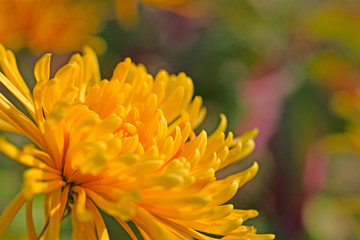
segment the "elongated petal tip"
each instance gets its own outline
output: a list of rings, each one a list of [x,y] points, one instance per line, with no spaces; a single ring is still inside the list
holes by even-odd
[[[48,81],[50,77],[50,65],[52,53],[48,53],[46,54],[45,54],[36,62],[34,72],[35,77],[37,81],[37,82],[44,81]]]

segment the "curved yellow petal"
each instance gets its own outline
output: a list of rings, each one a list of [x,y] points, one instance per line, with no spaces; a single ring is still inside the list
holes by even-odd
[[[29,240],[37,240],[37,236],[33,221],[32,209],[33,199],[29,200],[28,199],[26,206],[26,223],[28,235]]]
[[[102,217],[101,215],[94,204],[91,200],[87,200],[86,203],[86,205],[91,212],[94,217],[94,219],[98,240],[108,240],[110,239],[108,233],[108,232]],[[116,219],[119,221],[117,217]],[[137,240],[136,237],[135,240]]]
[[[21,192],[12,200],[12,201],[1,215],[0,218],[0,237],[2,236],[9,225],[12,221],[15,216],[18,212],[25,202],[25,199]]]

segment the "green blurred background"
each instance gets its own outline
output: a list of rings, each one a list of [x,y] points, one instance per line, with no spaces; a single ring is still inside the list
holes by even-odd
[[[219,173],[219,177],[247,168],[255,159],[261,165],[257,177],[239,190],[232,202],[237,208],[252,208],[260,211],[260,216],[245,223],[255,225],[260,233],[274,233],[278,239],[311,240],[360,240],[360,166],[359,151],[347,151],[346,143],[332,142],[331,135],[354,132],[351,123],[360,120],[360,113],[348,120],[338,113],[344,106],[338,104],[336,108],[332,102],[336,93],[355,94],[360,84],[360,2],[355,0],[314,0],[310,1],[282,0],[210,0],[206,1],[189,1],[188,8],[193,8],[192,14],[182,14],[177,11],[139,5],[139,24],[131,29],[123,28],[110,8],[104,10],[104,20],[96,36],[102,38],[106,46],[99,57],[100,66],[103,78],[109,78],[117,63],[127,57],[131,57],[134,62],[144,64],[153,75],[162,67],[171,73],[186,72],[194,81],[196,95],[201,95],[208,110],[207,118],[201,127],[211,132],[218,125],[220,112],[228,117],[229,129],[237,135],[243,131],[256,127],[260,129],[255,152],[249,158],[231,166]],[[2,212],[21,187],[22,166],[2,156],[0,163],[0,212]],[[20,70],[30,85],[34,86],[33,65],[43,52],[24,48],[16,51]],[[4,239],[20,239],[25,231],[25,219],[23,210],[11,225]],[[127,235],[113,219],[104,215],[112,239],[128,239]],[[66,62],[74,51],[53,55],[53,71]],[[41,209],[35,215],[35,223],[42,227],[42,198],[38,197],[35,201],[34,209]],[[62,239],[70,239],[71,223],[64,220],[62,227]],[[26,141],[14,135],[6,135],[20,147]],[[360,112],[360,102],[354,101],[355,108]],[[356,149],[360,150],[360,144],[354,144]]]

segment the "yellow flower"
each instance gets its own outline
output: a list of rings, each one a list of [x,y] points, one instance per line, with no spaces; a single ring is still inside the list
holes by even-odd
[[[100,39],[93,36],[98,30],[100,23],[102,6],[98,3],[89,4],[84,0],[79,1],[65,0],[0,0],[0,41],[7,46],[14,48],[27,47],[34,50],[41,51],[46,51],[50,50],[60,52],[64,52],[79,49],[85,44],[89,44],[101,48],[103,43]]]
[[[109,1],[87,0],[0,0],[0,42],[11,48],[16,48],[26,47],[36,51],[45,51],[66,52],[80,49],[84,45],[90,45],[96,48],[100,52],[104,50],[105,44],[103,40],[95,35],[99,30],[101,25],[106,18],[108,11],[105,11],[106,7],[115,9],[120,25],[125,28],[132,28],[137,24],[138,18],[138,7],[140,1],[134,0],[115,0]],[[154,6],[188,16],[194,16],[201,15],[200,9],[204,9],[204,7],[200,7],[188,0],[142,0],[141,3],[150,6]]]
[[[155,78],[148,74],[143,65],[134,65],[129,58],[118,64],[110,80],[101,80],[96,56],[90,48],[84,47],[83,56],[76,54],[50,80],[50,54],[46,54],[36,63],[34,72],[37,82],[31,94],[17,68],[14,54],[0,45],[0,63],[3,73],[0,72],[0,80],[26,108],[32,120],[20,111],[0,93],[0,125],[2,130],[17,132],[30,138],[36,145],[25,145],[21,151],[2,137],[0,145],[0,150],[11,158],[30,167],[24,173],[22,190],[0,216],[0,238],[22,205],[26,202],[26,220],[29,239],[58,239],[61,220],[71,212],[73,227],[73,239],[109,239],[107,230],[98,208],[115,218],[131,237],[137,239],[126,222],[131,221],[136,224],[144,239],[215,239],[204,234],[208,233],[221,236],[225,239],[274,239],[273,235],[256,235],[254,227],[242,225],[244,221],[258,215],[255,210],[234,210],[232,204],[224,204],[232,198],[238,189],[255,175],[258,169],[257,164],[244,171],[219,180],[214,173],[251,153],[254,147],[253,139],[257,131],[250,131],[235,139],[231,132],[225,137],[226,119],[223,114],[218,129],[208,137],[205,131],[195,134],[194,129],[204,120],[205,112],[200,96],[193,97],[193,82],[183,73],[171,76],[165,71],[160,71]],[[45,194],[46,222],[41,233],[35,231],[32,216],[32,198],[38,194]]]

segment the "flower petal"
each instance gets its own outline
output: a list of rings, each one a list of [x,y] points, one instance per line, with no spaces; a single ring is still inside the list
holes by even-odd
[[[21,192],[12,200],[12,201],[1,215],[0,218],[0,239],[3,234],[13,219],[25,202],[26,199],[24,197]]]
[[[26,208],[26,223],[28,235],[29,240],[37,240],[37,236],[34,225],[33,220],[32,209],[33,199],[31,199],[27,201]]]

